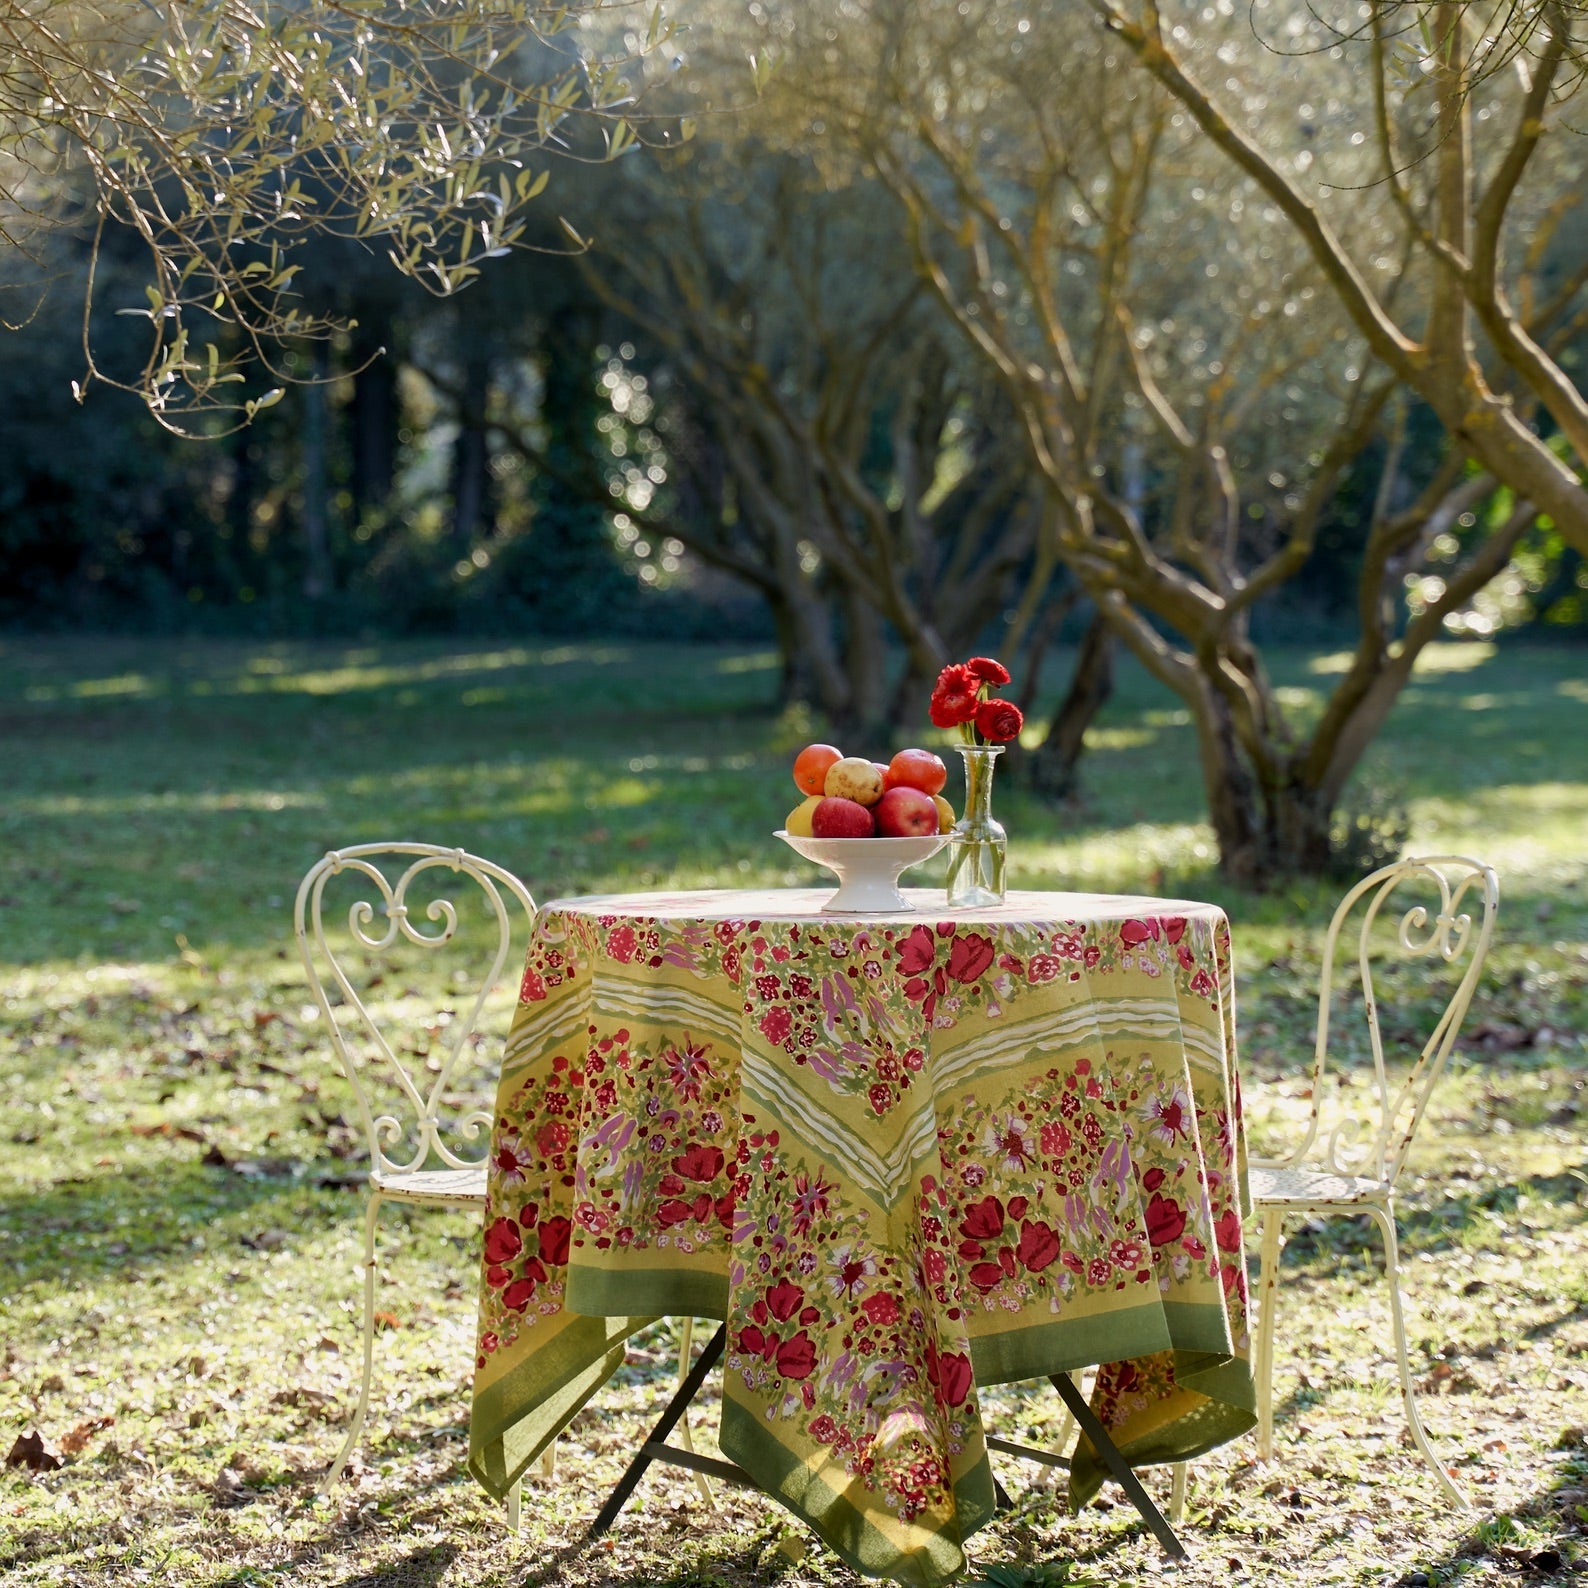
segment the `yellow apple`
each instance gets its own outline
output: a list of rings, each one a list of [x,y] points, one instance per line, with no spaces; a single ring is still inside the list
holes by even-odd
[[[785,823],[785,829],[791,836],[812,837],[812,816],[815,809],[822,801],[823,795],[813,795],[806,798],[788,814]]]
[[[829,797],[848,799],[868,808],[874,806],[881,800],[884,790],[882,770],[868,759],[857,757],[844,757],[829,767],[825,779],[825,794]]]
[[[933,795],[934,800],[938,813],[938,830],[940,834],[950,832],[957,819],[953,808],[947,799],[940,795]]]

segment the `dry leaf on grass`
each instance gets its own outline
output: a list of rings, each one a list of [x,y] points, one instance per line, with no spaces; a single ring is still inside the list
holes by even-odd
[[[61,1453],[66,1456],[75,1456],[83,1451],[95,1434],[114,1424],[115,1416],[105,1415],[86,1419],[77,1423],[61,1438],[59,1446]]]
[[[5,1459],[5,1467],[25,1466],[36,1473],[58,1469],[63,1464],[61,1455],[46,1442],[38,1431],[30,1429],[17,1438]]]

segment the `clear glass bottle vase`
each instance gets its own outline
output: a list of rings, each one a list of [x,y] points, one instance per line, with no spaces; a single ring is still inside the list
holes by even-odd
[[[991,792],[997,757],[1003,753],[1003,745],[957,745],[965,766],[965,801],[963,815],[953,828],[946,887],[948,907],[976,908],[1001,903],[1006,893],[1006,831],[991,815]]]

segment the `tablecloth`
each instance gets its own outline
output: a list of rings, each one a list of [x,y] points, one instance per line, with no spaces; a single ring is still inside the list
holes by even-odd
[[[932,1585],[963,1569],[963,1542],[994,1510],[976,1387],[1101,1363],[1092,1403],[1133,1465],[1191,1458],[1253,1424],[1242,1228],[1245,1177],[1228,922],[1212,905],[1105,895],[1015,892],[1000,906],[948,915],[940,893],[907,892],[918,913],[865,920],[822,916],[823,890],[586,897],[552,902],[539,912],[501,1074],[488,1177],[470,1463],[479,1481],[501,1495],[623,1359],[625,1337],[655,1316],[686,1314],[727,1320],[720,1447],[861,1572]],[[1093,1495],[1104,1477],[1084,1439],[1071,1466],[1071,1504]]]

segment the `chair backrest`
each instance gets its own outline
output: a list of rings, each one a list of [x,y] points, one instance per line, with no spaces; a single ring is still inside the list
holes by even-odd
[[[1394,1181],[1399,1174],[1433,1088],[1443,1070],[1469,1006],[1490,945],[1499,908],[1496,873],[1486,864],[1462,856],[1413,857],[1378,870],[1355,885],[1337,907],[1324,943],[1308,1128],[1300,1147],[1282,1159],[1251,1161],[1275,1168],[1313,1164],[1332,1173]],[[1417,1055],[1408,1073],[1398,1081],[1387,1066],[1374,964],[1387,958],[1406,961],[1436,958],[1448,969],[1436,992],[1449,995],[1419,1051],[1397,1034],[1397,1045]],[[1364,1086],[1332,1086],[1327,1075],[1334,1005],[1343,1001],[1336,972],[1342,941],[1355,961],[1371,1062]],[[1337,1046],[1344,1040],[1336,1019],[1334,1035]]]
[[[329,852],[306,873],[296,895],[294,920],[300,955],[329,1037],[356,1096],[375,1173],[399,1173],[423,1168],[433,1154],[446,1168],[473,1168],[486,1159],[493,1113],[489,1108],[451,1119],[445,1114],[446,1094],[477,1028],[484,1004],[509,963],[516,934],[524,953],[536,911],[526,885],[503,868],[464,851],[423,844],[395,842],[365,844]],[[432,952],[453,941],[459,930],[459,909],[436,883],[455,893],[447,871],[482,890],[488,937],[477,983],[470,977],[463,994],[469,1002],[444,1025],[444,1058],[422,1066],[425,1086],[403,1061],[349,974],[351,957],[383,953],[405,943]],[[347,911],[348,937],[328,940],[321,905],[327,882],[346,872],[370,882],[380,899],[358,898]],[[349,1042],[355,1032],[400,1093],[402,1120],[389,1112],[376,1115],[364,1071]],[[415,922],[408,900],[410,891],[430,897],[423,915],[438,928],[428,932]],[[449,1137],[466,1144],[479,1140],[478,1156],[462,1156]],[[328,981],[339,992],[341,1019],[329,996]]]

